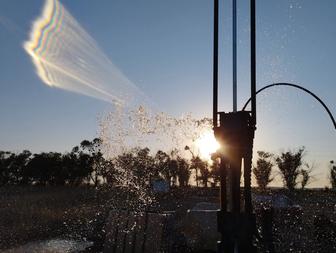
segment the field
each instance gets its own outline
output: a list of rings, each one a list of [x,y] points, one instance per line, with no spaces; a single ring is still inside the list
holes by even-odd
[[[28,242],[37,240],[41,240],[63,236],[74,238],[73,239],[86,237],[89,241],[93,235],[96,234],[94,230],[103,219],[103,213],[107,205],[103,205],[105,194],[92,188],[84,187],[77,188],[57,187],[8,187],[0,189],[0,249],[8,248]]]
[[[0,249],[5,249],[33,241],[57,238],[85,239],[94,242],[96,248],[101,248],[104,240],[104,223],[109,210],[114,207],[111,203],[119,203],[121,209],[124,201],[123,194],[115,190],[97,189],[90,187],[7,187],[0,189]],[[290,197],[299,207],[301,211],[297,212],[288,212],[282,213],[277,210],[274,214],[273,235],[276,252],[307,252],[295,249],[310,249],[308,252],[331,252],[335,244],[335,236],[336,228],[334,223],[335,217],[336,199],[334,191],[318,190],[295,191]],[[152,208],[159,210],[178,210],[183,212],[197,203],[202,201],[217,202],[217,189],[206,189],[186,188],[183,190],[177,189],[168,194],[164,194],[156,197],[157,203]],[[284,194],[283,190],[273,190],[268,194]],[[266,251],[263,247],[259,247],[261,251]],[[116,201],[111,202],[111,198]]]

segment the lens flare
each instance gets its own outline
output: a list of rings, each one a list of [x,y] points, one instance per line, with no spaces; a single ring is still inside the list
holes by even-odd
[[[98,46],[94,39],[88,34],[68,11],[64,7],[58,0],[46,0],[41,16],[34,20],[28,41],[24,42],[23,46],[25,50],[30,56],[35,67],[38,75],[43,82],[48,85],[79,93],[119,105],[128,106],[143,104],[147,103],[147,98],[110,60],[102,51]]]

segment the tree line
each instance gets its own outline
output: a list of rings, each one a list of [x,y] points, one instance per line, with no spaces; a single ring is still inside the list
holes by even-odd
[[[139,185],[149,186],[153,180],[164,179],[171,187],[188,186],[192,182],[198,187],[214,187],[219,185],[220,180],[219,165],[218,161],[209,162],[192,153],[191,160],[181,156],[176,149],[169,153],[159,150],[153,156],[148,148],[136,148],[111,159],[104,158],[102,151],[102,142],[98,137],[90,141],[84,140],[70,152],[64,153],[53,152],[33,154],[27,150],[17,153],[0,151],[0,186],[9,185],[69,185],[76,186],[84,184],[96,185],[107,184],[111,186],[118,185],[118,180],[121,172],[129,172]],[[276,155],[263,151],[257,151],[258,157],[252,170],[258,186],[263,191],[274,179],[274,168],[277,166],[285,188],[292,191],[299,185],[303,189],[315,178],[311,175],[314,166],[303,162],[304,147],[294,151],[289,151]],[[336,188],[336,167],[334,161],[330,161],[330,181],[332,188]]]
[[[219,180],[219,174],[217,170],[207,162],[203,160],[198,156],[194,156],[189,160],[179,155],[177,150],[167,153],[161,150],[157,151],[155,155],[151,155],[149,148],[136,148],[127,152],[123,153],[112,159],[105,159],[102,152],[102,142],[98,137],[91,141],[83,140],[79,146],[74,147],[71,151],[66,153],[52,152],[44,152],[36,154],[32,154],[29,150],[25,150],[20,153],[15,153],[7,151],[0,151],[0,186],[9,185],[71,185],[76,186],[84,184],[96,185],[107,184],[112,186],[117,184],[119,174],[123,171],[129,171],[136,179],[138,184],[150,185],[151,181],[157,179],[163,179],[168,182],[170,186],[188,186],[193,172],[196,185],[206,187],[216,184]]]
[[[256,162],[256,166],[253,167],[253,173],[255,177],[256,182],[261,190],[265,190],[269,183],[271,183],[275,179],[273,171],[276,165],[284,186],[284,187],[290,191],[292,191],[299,186],[299,188],[303,189],[315,179],[312,173],[314,169],[314,164],[309,164],[305,162],[303,158],[304,156],[305,148],[303,147],[297,150],[284,152],[277,156],[271,153],[263,151],[257,151],[258,157]],[[329,179],[332,189],[336,189],[336,167],[334,161],[330,161],[329,170]]]

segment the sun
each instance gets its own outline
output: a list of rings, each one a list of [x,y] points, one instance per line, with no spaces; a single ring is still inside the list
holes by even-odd
[[[216,139],[212,130],[208,130],[208,131],[202,133],[199,138],[195,141],[196,148],[197,148],[202,159],[211,160],[211,154],[215,153],[220,147],[220,146]]]

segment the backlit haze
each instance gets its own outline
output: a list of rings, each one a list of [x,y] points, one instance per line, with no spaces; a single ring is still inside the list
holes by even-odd
[[[0,113],[1,117],[0,132],[0,149],[15,151],[29,149],[34,152],[47,151],[68,151],[82,140],[95,138],[99,133],[99,122],[103,115],[121,105],[132,107],[144,103],[150,107],[155,103],[155,110],[178,118],[189,113],[195,118],[212,117],[212,1],[196,0],[147,0],[141,1],[119,0],[65,0],[60,2],[52,0],[1,0],[0,5],[0,38],[2,42],[0,62],[1,72]],[[336,43],[336,2],[332,0],[263,0],[257,2],[257,88],[276,82],[292,82],[310,89],[326,103],[334,115],[336,114],[336,51],[334,47]],[[315,163],[315,181],[311,186],[323,187],[328,184],[328,161],[336,159],[336,133],[325,111],[314,99],[299,91],[289,88],[275,88],[257,96],[257,127],[254,150],[262,150],[276,153],[305,146],[307,151],[304,158],[309,163]],[[231,66],[231,19],[230,0],[221,5],[220,68],[220,110],[232,111]],[[249,96],[249,18],[248,1],[238,1],[238,107],[242,107]],[[209,151],[216,148],[209,132],[204,132],[196,142],[200,155],[207,159]]]

